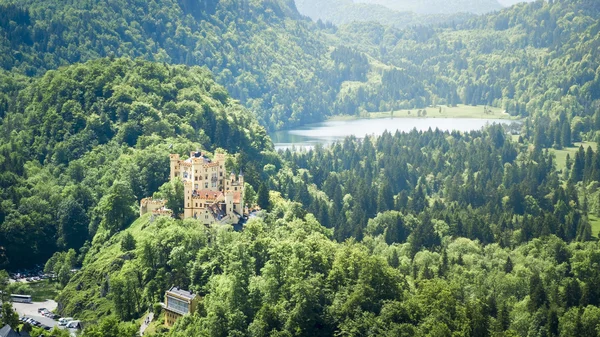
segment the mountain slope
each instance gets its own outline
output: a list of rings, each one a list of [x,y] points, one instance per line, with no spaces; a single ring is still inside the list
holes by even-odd
[[[356,21],[372,21],[391,26],[401,28],[424,24],[435,24],[464,21],[471,16],[466,14],[454,15],[424,15],[406,11],[402,12],[393,10],[384,6],[378,4],[364,3],[357,3],[351,0],[326,0],[322,1],[308,0],[296,0],[295,2],[299,12],[310,17],[315,21],[320,20],[338,25],[347,24]]]
[[[124,0],[63,2],[55,0],[29,1],[2,0],[1,10],[4,14],[0,21],[0,49],[3,55],[0,64],[4,69],[14,69],[28,75],[35,75],[62,65],[113,55],[139,57],[158,62],[206,66],[214,73],[218,82],[226,86],[232,95],[250,107],[268,127],[275,128],[317,120],[328,114],[327,103],[340,80],[333,70],[331,61],[328,57],[328,47],[320,38],[315,25],[300,18],[293,4],[280,1],[230,1]]]
[[[396,107],[409,107],[424,104],[447,103],[484,104],[502,107],[512,115],[531,116],[548,115],[556,117],[562,110],[573,116],[592,116],[597,109],[600,57],[596,51],[600,43],[599,26],[596,19],[600,14],[600,9],[597,2],[585,0],[549,3],[539,2],[515,6],[496,13],[478,17],[462,24],[447,28],[417,27],[412,29],[398,30],[371,23],[355,24],[342,27],[336,33],[343,43],[397,68],[383,74],[381,85],[385,90],[373,90],[365,86],[365,100],[370,102],[373,95],[395,98]]]
[[[462,12],[481,14],[501,9],[502,7],[497,0],[424,0],[420,1],[402,0],[358,0],[355,2],[362,3],[378,4],[394,10],[402,12],[409,11],[422,14],[450,14]]]
[[[272,150],[272,143],[253,115],[229,97],[225,89],[215,83],[208,71],[198,67],[172,66],[140,60],[118,59],[100,59],[51,71],[27,84],[11,104],[2,121],[0,143],[0,266],[15,268],[28,267],[44,261],[56,250],[77,249],[90,240],[110,209],[103,205],[104,195],[119,195],[120,222],[117,227],[126,227],[135,216],[135,206],[140,199],[152,195],[167,180],[169,167],[168,158],[169,151],[185,153],[195,149],[213,150],[222,149],[243,155],[233,165],[243,165],[248,180],[256,182],[262,159],[262,152]]]

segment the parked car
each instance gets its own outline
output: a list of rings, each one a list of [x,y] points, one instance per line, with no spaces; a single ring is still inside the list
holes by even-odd
[[[73,321],[73,318],[72,317],[69,317],[65,318],[60,318],[59,321],[59,326],[64,326],[68,324],[69,322]]]
[[[45,311],[49,311],[45,308],[38,308],[38,313],[42,313],[42,315]]]

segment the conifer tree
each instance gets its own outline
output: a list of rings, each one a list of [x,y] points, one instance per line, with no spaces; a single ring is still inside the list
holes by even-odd
[[[257,195],[257,203],[260,208],[265,210],[269,210],[270,208],[269,192],[268,188],[264,182],[260,184]]]

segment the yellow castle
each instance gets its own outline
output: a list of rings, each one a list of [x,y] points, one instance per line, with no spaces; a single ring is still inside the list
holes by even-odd
[[[244,211],[244,178],[241,173],[236,176],[233,172],[227,176],[225,166],[226,155],[217,153],[212,160],[198,151],[193,151],[188,159],[182,160],[178,154],[170,154],[170,180],[181,179],[184,185],[184,218],[195,218],[207,226],[214,223],[227,224],[238,224],[242,218]],[[151,211],[153,215],[170,215],[170,210],[165,208],[166,201],[147,198],[141,201],[140,208],[140,216]]]
[[[198,151],[191,153],[189,159],[181,160],[178,154],[170,154],[170,180],[180,178],[184,184],[184,218],[195,218],[207,225],[214,223],[229,224],[237,224],[243,216],[244,177],[241,173],[237,176],[233,173],[226,175],[225,162],[225,154],[216,154],[213,161]]]

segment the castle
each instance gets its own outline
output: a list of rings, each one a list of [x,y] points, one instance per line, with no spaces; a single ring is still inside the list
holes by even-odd
[[[189,159],[181,160],[178,154],[170,154],[170,180],[182,179],[184,187],[184,218],[195,218],[207,226],[214,223],[227,224],[237,224],[243,216],[244,210],[244,178],[241,173],[237,176],[233,173],[226,175],[225,162],[226,156],[222,154],[216,154],[213,161],[200,152],[191,152]],[[170,211],[165,208],[166,201],[147,198],[140,203],[140,215],[150,212],[154,215],[167,215]]]

